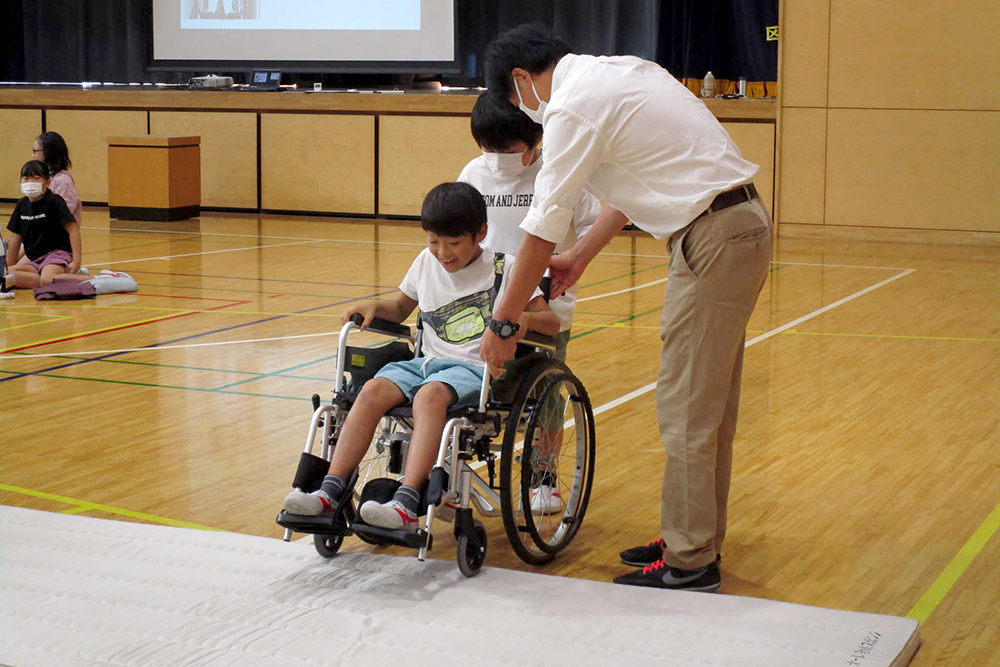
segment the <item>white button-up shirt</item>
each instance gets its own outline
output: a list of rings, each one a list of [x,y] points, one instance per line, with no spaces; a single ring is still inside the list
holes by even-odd
[[[537,175],[532,205],[521,225],[525,231],[552,243],[563,241],[572,222],[573,209],[584,189],[628,216],[632,223],[657,238],[667,238],[706,210],[717,194],[751,182],[760,167],[744,159],[739,149],[706,106],[662,67],[634,56],[602,57],[570,54],[561,59],[553,71],[551,97],[543,116],[544,165]]]

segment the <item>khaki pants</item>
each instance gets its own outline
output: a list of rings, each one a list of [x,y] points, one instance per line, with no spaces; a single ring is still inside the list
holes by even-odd
[[[657,409],[660,434],[667,456],[662,493],[661,532],[667,546],[663,559],[671,568],[694,569],[711,563],[720,552],[726,529],[728,500],[739,399],[746,326],[769,271],[772,248],[771,219],[758,198],[701,217],[669,238],[669,273],[661,322],[662,356],[657,388]]]

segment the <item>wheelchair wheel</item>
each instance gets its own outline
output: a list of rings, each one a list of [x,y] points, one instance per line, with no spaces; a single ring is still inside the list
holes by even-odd
[[[344,535],[314,534],[314,545],[319,555],[325,558],[332,558],[339,550],[344,540]]]
[[[474,524],[474,529],[481,542],[482,546],[478,548],[470,544],[469,536],[464,533],[457,538],[457,563],[462,574],[467,577],[473,577],[479,573],[485,561],[487,548],[487,537],[484,525],[478,519]]]
[[[369,480],[380,478],[389,478],[398,479],[402,477],[403,467],[410,432],[397,418],[383,417],[377,427],[368,450],[359,464],[358,477],[354,487],[354,497],[356,502],[360,501],[362,489]]]
[[[537,565],[546,563],[570,543],[581,526],[589,501],[594,472],[595,440],[594,418],[590,400],[582,384],[564,364],[545,358],[532,366],[520,384],[504,430],[501,458],[500,490],[504,529],[516,554],[527,563]]]

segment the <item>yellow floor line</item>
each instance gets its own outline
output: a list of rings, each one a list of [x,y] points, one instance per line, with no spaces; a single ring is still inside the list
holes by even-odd
[[[78,511],[86,511],[95,510],[142,520],[148,522],[177,527],[216,531],[221,530],[212,527],[181,521],[159,516],[91,502],[0,483],[0,491],[7,491],[24,495],[77,506]]]
[[[261,315],[272,316],[305,317],[334,318],[340,319],[343,314],[315,313],[305,313],[261,311],[245,311],[230,309],[223,310],[217,309],[199,309],[141,306],[108,306],[86,305],[59,305],[56,309],[72,309],[81,310],[100,309],[123,310],[158,311],[178,313],[198,313],[222,315],[231,315],[235,314],[256,316]]]
[[[1000,527],[1000,502],[983,523],[982,523],[953,559],[908,613],[907,617],[924,623],[952,588],[984,546]]]
[[[42,325],[68,319],[73,319],[69,316],[52,315],[42,316],[49,318],[43,320],[0,328],[0,332],[8,331],[18,329],[34,326]],[[16,315],[22,315],[19,313],[13,313]]]
[[[938,341],[979,342],[1000,342],[1000,338],[979,338],[957,337],[929,336],[878,334],[843,333],[806,332],[790,329],[783,332],[785,334],[815,336],[846,337],[885,339],[896,339]]]
[[[72,334],[73,339],[80,338],[90,335],[102,333],[166,319],[173,318],[182,313],[175,313],[173,314],[118,324],[112,326],[94,330],[81,332]],[[65,341],[66,335],[44,340],[24,343],[4,349],[0,349],[0,355],[12,350],[20,350],[28,347],[32,347],[54,342]]]

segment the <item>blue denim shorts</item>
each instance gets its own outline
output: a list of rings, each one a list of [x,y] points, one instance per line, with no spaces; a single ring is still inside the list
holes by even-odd
[[[389,363],[377,372],[376,377],[385,378],[397,386],[411,402],[420,387],[431,382],[441,382],[451,387],[457,396],[457,400],[453,405],[461,407],[479,404],[484,368],[474,363],[446,359],[416,358],[411,360]]]

